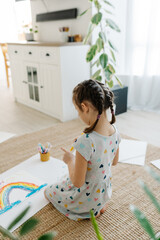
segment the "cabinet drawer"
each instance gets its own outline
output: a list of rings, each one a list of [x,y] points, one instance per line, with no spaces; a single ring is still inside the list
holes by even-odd
[[[19,58],[23,56],[23,47],[22,46],[14,45],[8,45],[8,51],[10,58],[14,57],[15,58]]]
[[[41,47],[40,50],[40,61],[46,63],[51,64],[49,63],[59,65],[60,63],[60,57],[59,48],[57,47],[58,48],[54,47]]]
[[[24,48],[24,59],[26,60],[35,61],[39,61],[38,52],[38,51],[37,47],[26,46],[22,47]]]

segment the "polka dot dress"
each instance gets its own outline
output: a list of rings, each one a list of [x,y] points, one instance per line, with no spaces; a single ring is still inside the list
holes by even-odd
[[[86,160],[88,164],[87,167],[87,172],[85,182],[83,186],[79,188],[75,187],[70,180],[69,176],[65,176],[60,181],[53,185],[48,186],[46,189],[46,194],[50,202],[62,213],[69,218],[77,221],[83,219],[90,218],[90,209],[92,209],[96,217],[98,213],[111,198],[112,192],[111,180],[112,176],[111,171],[111,166],[120,142],[120,135],[117,130],[115,125],[113,124],[115,131],[113,135],[106,137],[94,131],[89,134],[85,134],[81,135],[78,139],[76,139],[71,149],[73,151],[74,149],[80,153]]]

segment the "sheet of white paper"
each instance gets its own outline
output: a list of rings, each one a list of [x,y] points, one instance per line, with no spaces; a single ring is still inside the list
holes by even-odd
[[[147,146],[147,142],[143,142],[139,141],[131,140],[122,139],[120,144],[119,151],[119,162],[123,163],[139,165],[143,166],[145,162],[145,158]]]
[[[160,169],[160,159],[156,159],[158,160],[151,161],[152,164],[159,169]]]
[[[32,195],[35,194],[43,189],[47,184],[43,181],[37,178],[32,176],[25,171],[19,171],[13,175],[8,177],[5,179],[1,178],[0,181],[0,216],[19,204],[21,204],[21,203]]]
[[[13,138],[11,137],[15,136],[15,134],[6,132],[0,132],[0,143],[1,143],[9,139],[9,138]]]
[[[39,154],[33,156],[27,160],[16,166],[1,174],[0,176],[0,180],[1,182],[5,180],[10,176],[14,176],[15,174],[23,171],[27,172],[27,174],[32,176],[32,181],[34,177],[40,180],[44,183],[53,184],[60,180],[64,175],[68,174],[68,170],[67,166],[63,161],[50,157],[50,160],[46,162],[42,162],[41,163]],[[0,225],[5,228],[7,228],[11,221],[17,216],[29,205],[31,205],[31,208],[27,214],[12,230],[13,231],[46,205],[48,204],[48,202],[44,197],[44,189],[31,196],[24,200],[21,204],[15,206],[6,212],[0,215]]]

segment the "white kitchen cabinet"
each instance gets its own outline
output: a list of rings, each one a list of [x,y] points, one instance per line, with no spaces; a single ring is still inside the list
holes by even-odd
[[[13,81],[13,86],[14,90],[15,100],[21,102],[25,102],[27,98],[27,91],[28,91],[27,87],[25,83],[25,77],[23,73],[23,64],[21,60],[18,60],[16,59],[11,63],[12,79],[16,79],[16,81]]]
[[[25,79],[23,83],[26,84],[27,88],[27,95],[25,101],[27,105],[33,106],[37,109],[39,109],[41,106],[41,100],[42,96],[40,94],[40,89],[42,86],[41,87],[40,77],[39,64],[33,63],[25,62],[23,63],[23,67],[24,79]]]
[[[40,69],[41,83],[42,87],[41,89],[42,103],[42,107],[46,113],[47,113],[59,119],[61,118],[62,112],[61,106],[62,106],[61,84],[60,77],[60,67],[55,65],[45,64],[40,64]]]
[[[72,102],[72,92],[74,87],[80,82],[90,78],[90,66],[85,60],[87,52],[90,46],[86,45],[76,45],[54,46],[50,45],[42,46],[39,44],[28,45],[10,43],[8,45],[8,49],[11,65],[11,70],[13,83],[13,87],[16,101],[20,102],[24,104],[54,117],[62,121],[65,121],[73,119],[77,117],[77,113]]]

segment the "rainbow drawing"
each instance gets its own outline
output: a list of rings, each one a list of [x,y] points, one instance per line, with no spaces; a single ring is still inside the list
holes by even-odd
[[[15,206],[16,205],[20,204],[22,201],[19,200],[15,202],[10,202],[9,196],[10,196],[11,191],[14,191],[14,189],[21,189],[25,191],[27,191],[27,195],[24,197],[26,198],[34,194],[39,191],[48,184],[46,184],[46,183],[39,186],[33,183],[25,182],[19,181],[21,182],[14,182],[3,185],[5,186],[0,187],[0,215],[4,213]]]

